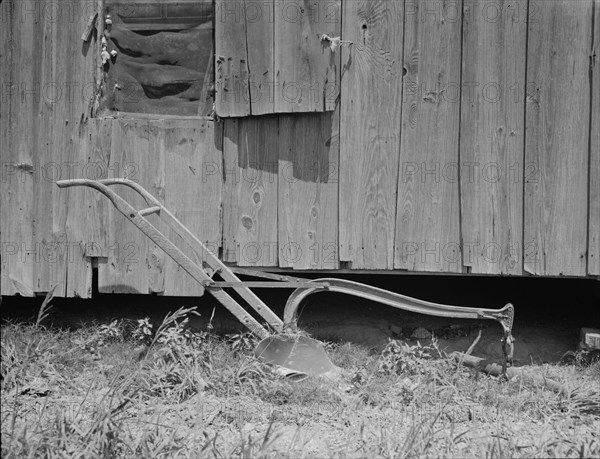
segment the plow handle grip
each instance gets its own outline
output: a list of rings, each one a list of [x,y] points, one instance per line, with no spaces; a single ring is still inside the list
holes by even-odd
[[[155,207],[157,206],[162,207],[161,203],[136,182],[126,179],[114,178],[116,179],[89,180],[91,179],[80,179],[60,180],[55,182],[59,188],[66,188],[76,186],[85,186],[93,188],[99,191],[114,202],[109,193],[105,193],[109,186],[114,185],[121,185],[129,187],[138,193],[145,201],[149,207]],[[103,185],[107,188],[98,187],[97,184]]]

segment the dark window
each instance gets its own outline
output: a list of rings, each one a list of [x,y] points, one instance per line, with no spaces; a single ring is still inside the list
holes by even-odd
[[[214,5],[212,0],[199,1],[195,0],[164,1],[138,0],[106,0],[106,11],[112,24],[106,25],[107,51],[117,53],[105,64],[104,109],[108,111],[189,116],[203,116],[212,114],[214,86],[213,55]]]

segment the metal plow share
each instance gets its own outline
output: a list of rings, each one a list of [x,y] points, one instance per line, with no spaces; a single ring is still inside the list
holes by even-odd
[[[299,305],[309,295],[324,291],[344,293],[405,310],[434,316],[470,319],[490,319],[498,321],[503,328],[504,336],[502,342],[505,359],[503,369],[512,364],[513,342],[511,332],[515,308],[510,303],[500,309],[491,309],[454,306],[427,302],[360,283],[335,278],[305,279],[246,269],[228,267],[153,196],[137,183],[126,179],[110,179],[100,180],[76,179],[56,181],[59,188],[79,186],[91,187],[105,195],[120,212],[221,303],[256,336],[262,339],[255,350],[256,356],[266,362],[278,366],[284,373],[300,379],[307,376],[318,376],[335,377],[339,370],[330,360],[320,342],[299,331],[297,327],[297,313]],[[283,321],[259,298],[251,291],[251,287],[260,288],[296,288],[286,302]],[[199,264],[184,253],[145,218],[155,213],[189,245],[196,254],[194,258],[202,260]],[[145,201],[148,207],[138,211],[109,187],[116,185],[126,186],[136,191]],[[270,332],[233,298],[223,289],[232,287],[269,327]],[[263,280],[250,282],[240,280],[236,274],[255,277]],[[215,275],[223,280],[214,280]]]

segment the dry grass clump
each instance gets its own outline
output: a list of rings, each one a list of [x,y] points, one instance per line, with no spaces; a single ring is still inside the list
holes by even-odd
[[[244,333],[222,338],[208,331],[192,331],[188,319],[195,310],[181,308],[156,325],[145,319],[97,324],[74,331],[45,328],[39,319],[35,324],[2,324],[0,372],[2,408],[2,457],[427,457],[600,457],[600,364],[574,360],[570,365],[536,366],[532,371],[559,381],[568,389],[560,395],[522,381],[488,377],[445,358],[434,343],[426,347],[393,340],[379,352],[348,343],[325,343],[333,361],[345,370],[342,380],[335,382],[313,378],[293,383],[253,357],[254,337]]]

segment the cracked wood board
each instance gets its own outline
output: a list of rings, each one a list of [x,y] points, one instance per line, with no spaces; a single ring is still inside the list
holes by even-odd
[[[250,111],[252,115],[270,114],[274,112],[275,77],[274,66],[274,23],[273,18],[276,1],[266,0],[259,2],[246,2],[247,50],[249,77],[249,99]]]
[[[96,44],[91,41],[83,43],[80,39],[80,33],[88,18],[81,14],[74,24],[65,18],[55,24],[56,44],[52,61],[55,83],[65,89],[53,104],[52,110],[53,128],[53,163],[58,164],[61,169],[61,178],[69,178],[69,165],[75,164],[74,169],[71,173],[83,176],[89,172],[85,169],[88,164],[86,135],[89,125],[90,98],[93,92],[97,53]],[[79,297],[88,298],[91,294],[91,260],[85,257],[84,248],[89,241],[86,197],[80,190],[60,190],[54,189],[52,194],[53,210],[52,214],[53,228],[51,239],[62,249],[50,270],[50,285],[60,284],[54,296]]]
[[[275,24],[274,37],[275,101],[274,112],[314,112],[331,111],[335,109],[339,92],[340,68],[340,48],[335,52],[331,51],[328,43],[319,38],[324,34],[339,36],[341,32],[341,1],[283,0],[275,2],[274,20]],[[249,36],[249,46],[254,46],[253,37]]]
[[[399,137],[402,76],[403,16],[403,4],[394,0],[374,2],[361,0],[344,3],[343,14],[343,39],[353,41],[353,46],[342,48],[342,65],[344,72],[342,76],[340,124],[339,244],[340,261],[350,262],[353,269],[394,269],[394,242],[399,151],[400,141]]]
[[[221,117],[238,117],[273,113],[333,111],[339,95],[340,65],[340,51],[332,52],[328,43],[320,39],[321,34],[340,35],[341,25],[341,0],[323,2],[303,1],[277,1],[253,2],[241,0],[216,0],[216,29],[215,36],[216,58],[215,63],[216,113]]]
[[[243,117],[251,114],[249,88],[247,83],[248,75],[247,30],[245,16],[245,0],[216,0],[215,60],[215,103],[217,115],[221,117]]]

